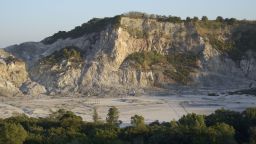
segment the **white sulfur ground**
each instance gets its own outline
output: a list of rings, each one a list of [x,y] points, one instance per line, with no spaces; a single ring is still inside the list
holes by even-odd
[[[256,97],[254,96],[237,95],[227,96],[224,95],[220,96],[213,97],[202,95],[184,95],[182,96],[142,96],[138,97],[106,98],[63,98],[43,97],[39,98],[7,99],[0,99],[0,117],[3,118],[9,117],[16,113],[24,113],[29,116],[34,117],[46,117],[51,113],[59,109],[64,109],[73,111],[76,114],[82,117],[86,121],[92,121],[92,111],[93,107],[97,107],[99,114],[104,121],[108,110],[110,106],[115,106],[119,109],[120,113],[120,120],[122,120],[124,124],[130,124],[130,117],[136,114],[144,116],[146,122],[152,122],[156,120],[163,121],[170,121],[174,119],[177,120],[182,116],[188,113],[209,114],[213,112],[217,109],[223,108],[232,110],[241,111],[249,107],[256,107]]]

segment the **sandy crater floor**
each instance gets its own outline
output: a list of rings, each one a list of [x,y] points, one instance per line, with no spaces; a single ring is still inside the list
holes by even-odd
[[[188,113],[209,114],[213,112],[217,109],[223,108],[232,110],[241,111],[249,107],[256,107],[256,96],[235,95],[229,96],[224,95],[220,96],[211,96],[213,97],[202,95],[189,95],[177,96],[174,95],[170,96],[153,96],[127,97],[111,98],[75,98],[67,97],[59,98],[49,97],[45,96],[40,98],[22,98],[6,99],[2,98],[0,102],[0,117],[4,118],[9,117],[15,114],[20,113],[24,113],[29,116],[34,117],[45,117],[55,111],[59,109],[65,109],[73,111],[76,114],[82,117],[86,121],[92,121],[92,110],[96,106],[99,114],[104,121],[108,110],[110,106],[115,106],[119,109],[120,113],[120,118],[125,124],[130,123],[130,117],[136,114],[144,116],[146,122],[151,122],[156,120],[163,121],[169,121],[174,119],[178,119],[182,116]]]

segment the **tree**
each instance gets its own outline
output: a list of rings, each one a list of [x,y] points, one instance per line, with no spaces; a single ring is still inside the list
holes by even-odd
[[[233,18],[228,19],[227,17],[225,20],[225,21],[227,24],[232,25],[236,23],[237,21],[237,19]]]
[[[66,111],[60,119],[59,119],[61,127],[66,128],[77,130],[80,129],[81,126],[83,122],[82,119],[82,117],[76,115],[71,111]]]
[[[187,17],[186,20],[186,22],[191,22],[191,18],[189,17]]]
[[[207,126],[211,126],[216,124],[219,123],[224,123],[234,126],[235,128],[239,127],[239,126],[241,123],[241,114],[239,112],[231,111],[232,110],[218,109],[220,110],[216,110],[214,113],[207,116],[206,117],[205,119]]]
[[[250,139],[250,144],[256,144],[256,127],[251,127],[249,132],[250,134],[250,138],[249,141]]]
[[[144,117],[137,115],[133,115],[135,116],[131,117],[131,123],[133,126],[138,128],[139,127],[144,127],[145,126]]]
[[[217,20],[215,21],[222,22],[224,21],[223,17],[219,16],[215,19]]]
[[[243,113],[243,115],[245,118],[254,122],[256,122],[256,108],[247,108]]]
[[[205,22],[209,21],[208,20],[208,17],[206,16],[202,16],[201,20]]]
[[[169,22],[176,23],[181,23],[182,21],[183,20],[179,17],[173,16],[169,16],[168,19]]]
[[[199,18],[195,16],[193,19],[193,22],[195,22],[199,21]]]
[[[208,131],[209,135],[210,141],[209,143],[218,144],[236,144],[235,138],[234,137],[235,133],[235,129],[231,126],[227,124],[223,123],[217,123],[216,125],[209,127]]]
[[[23,143],[27,137],[28,135],[26,131],[24,129],[20,124],[9,123],[5,123],[0,126],[0,143],[3,144],[23,144]]]
[[[117,125],[119,124],[119,120],[118,122],[119,117],[119,113],[118,109],[114,106],[112,106],[108,111],[107,117],[106,120],[108,124]]]
[[[133,127],[131,128],[129,132],[131,135],[133,143],[144,143],[144,139],[147,134],[149,130],[148,128],[145,124],[144,118],[143,116],[135,115],[131,117],[131,123]]]
[[[194,127],[201,128],[206,127],[205,122],[204,116],[200,115],[197,115],[194,113],[185,115],[177,122],[180,122],[178,123],[184,126],[190,127]]]
[[[98,114],[97,109],[95,106],[93,109],[93,120],[96,124],[97,123],[100,121],[100,118]]]

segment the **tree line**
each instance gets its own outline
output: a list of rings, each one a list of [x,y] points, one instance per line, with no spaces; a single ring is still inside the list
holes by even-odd
[[[132,12],[125,13],[120,16],[127,17],[141,19],[155,19],[159,21],[168,22],[178,23],[185,22],[197,22],[201,20],[201,21],[205,22],[209,21],[208,17],[206,16],[202,16],[200,20],[199,17],[196,16],[192,17],[186,17],[186,18],[184,21],[181,17],[175,16],[171,16],[173,15],[168,16],[152,14],[149,14],[141,12],[131,11]],[[238,21],[236,18],[224,18],[221,16],[217,16],[215,20],[213,21],[220,22],[230,24],[232,25]]]
[[[19,115],[4,119],[0,119],[0,144],[241,144],[256,144],[256,108],[249,108],[241,112],[222,109],[216,111],[208,116],[195,114],[193,113],[182,116],[179,120],[173,120],[169,122],[162,122],[156,121],[149,124],[146,124],[143,116],[137,115],[132,116],[130,126],[122,128],[120,126],[121,122],[119,119],[119,110],[115,107],[110,107],[105,121],[101,120],[96,108],[93,109],[93,122],[84,122],[81,117],[76,115],[72,112],[61,109],[45,118],[34,118],[23,115]]]

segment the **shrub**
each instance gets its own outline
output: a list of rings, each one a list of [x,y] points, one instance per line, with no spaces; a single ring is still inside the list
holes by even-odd
[[[205,22],[209,21],[208,20],[208,17],[206,16],[202,16],[201,20]]]

